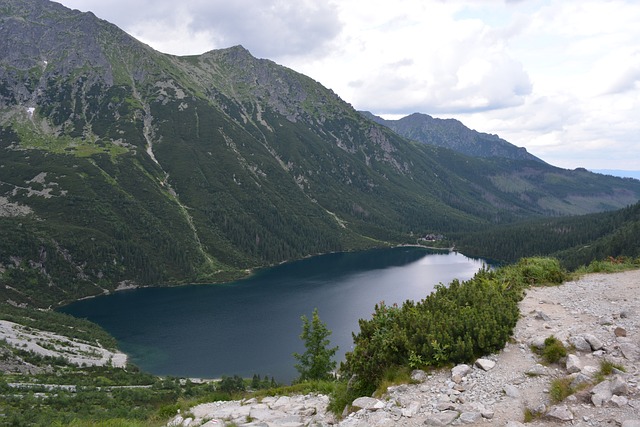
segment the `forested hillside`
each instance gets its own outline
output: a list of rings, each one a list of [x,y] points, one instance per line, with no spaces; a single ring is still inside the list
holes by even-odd
[[[569,269],[574,269],[582,265],[587,265],[594,261],[620,257],[635,258],[640,257],[640,203],[614,212],[602,213],[573,217],[539,219],[494,227],[469,233],[454,233],[454,239],[458,248],[468,255],[480,255],[505,262],[514,262],[523,257],[544,254],[550,254],[557,258]]]
[[[479,158],[436,146],[410,141],[361,115],[337,95],[308,77],[264,59],[257,59],[241,46],[181,58],[157,52],[92,14],[70,10],[54,2],[38,0],[3,0],[0,4],[0,272],[0,300],[43,307],[133,286],[222,281],[245,275],[249,269],[321,253],[409,243],[426,234],[466,233],[529,218],[589,213],[618,209],[640,200],[640,182],[553,167],[536,159]]]

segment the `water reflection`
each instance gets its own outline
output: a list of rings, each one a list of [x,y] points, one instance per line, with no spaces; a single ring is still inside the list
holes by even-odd
[[[341,346],[337,356],[342,359],[352,345],[352,332],[358,330],[358,318],[370,318],[375,303],[400,304],[408,299],[419,300],[429,294],[438,283],[449,283],[453,278],[468,279],[482,266],[482,261],[471,259],[456,253],[437,254],[420,248],[396,248],[355,253],[332,254],[311,258],[261,271],[249,279],[229,284],[188,286],[173,288],[140,289],[78,302],[66,307],[62,311],[97,322],[117,338],[121,346],[142,369],[158,374],[209,378],[235,374],[250,376],[255,374],[274,376],[279,382],[290,382],[296,375],[292,353],[305,351],[299,337],[301,330],[300,315],[310,316],[314,308],[318,308],[321,318],[333,332],[331,338],[332,344]]]

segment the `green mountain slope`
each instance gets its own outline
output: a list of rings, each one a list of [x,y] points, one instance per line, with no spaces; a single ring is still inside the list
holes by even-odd
[[[92,14],[72,11],[52,2],[37,0],[1,0],[0,13],[0,300],[44,306],[133,286],[228,280],[246,274],[247,269],[320,253],[411,242],[424,233],[466,231],[531,217],[595,212],[623,207],[640,199],[640,182],[556,168],[539,161],[471,157],[443,148],[410,141],[363,117],[334,93],[307,77],[265,59],[256,59],[241,46],[185,57],[160,54]]]
[[[571,269],[610,257],[614,258],[621,257],[636,258],[640,257],[640,202],[618,211],[568,217],[536,219],[499,226],[494,226],[468,233],[455,233],[451,236],[460,250],[467,254],[483,256],[506,262],[513,262],[521,258],[543,254],[554,256],[560,260],[567,268]]]

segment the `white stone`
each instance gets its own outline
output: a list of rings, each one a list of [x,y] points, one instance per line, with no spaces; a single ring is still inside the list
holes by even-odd
[[[409,418],[413,417],[413,416],[417,415],[420,410],[421,406],[419,402],[415,401],[414,401],[409,404],[409,406],[402,409],[402,416]]]
[[[474,412],[462,412],[459,417],[458,420],[464,424],[473,424],[479,422],[480,422],[482,417],[480,413]]]
[[[470,373],[472,369],[469,365],[464,364],[460,364],[451,369],[451,373],[452,377],[464,377]]]
[[[520,393],[518,389],[514,386],[510,384],[504,387],[504,391],[507,396],[513,398],[518,398],[520,397]]]
[[[566,364],[566,368],[568,373],[577,373],[581,371],[582,367],[580,360],[577,356],[573,354],[569,354],[567,357]]]
[[[606,403],[610,400],[613,394],[611,391],[611,381],[605,380],[594,387],[591,391],[592,395],[591,400],[596,407],[600,407]]]
[[[574,419],[574,415],[565,404],[560,406],[556,406],[552,407],[550,411],[547,414],[548,417],[554,418],[563,421],[570,421]]]
[[[573,337],[569,337],[568,342],[573,346],[579,351],[586,352],[591,352],[591,345],[586,341],[584,337],[580,336],[571,336]]]
[[[581,385],[590,383],[592,378],[582,373],[577,373],[573,378],[572,382],[571,383],[571,387],[575,388]]]
[[[178,415],[166,425],[169,427],[176,427],[181,426],[184,420],[184,418],[180,415]]]
[[[364,396],[366,397],[360,397],[356,399],[352,402],[352,406],[368,410],[375,410],[382,409],[386,406],[381,400]]]
[[[581,373],[587,376],[592,377],[599,372],[599,368],[595,366],[591,365],[587,365],[582,368]]]
[[[617,395],[625,395],[629,392],[627,383],[626,382],[620,375],[616,375],[612,380],[611,382],[610,389],[612,394]]]
[[[413,370],[411,374],[411,378],[413,381],[422,382],[426,381],[428,379],[428,375],[424,371],[420,370]]]
[[[532,367],[528,369],[525,373],[530,376],[543,376],[549,375],[549,371],[548,368],[540,364],[537,364]]]
[[[592,350],[595,351],[600,350],[603,348],[603,344],[601,340],[598,339],[598,338],[591,334],[584,334],[583,336],[586,341],[590,344]]]
[[[424,424],[428,426],[441,427],[446,426],[450,424],[459,417],[459,413],[456,411],[445,411],[440,413],[431,415],[425,420]]]
[[[612,403],[618,407],[622,407],[627,406],[629,402],[627,398],[623,396],[613,395],[610,400]]]
[[[492,360],[481,358],[476,360],[475,365],[485,371],[488,371],[495,367],[496,363]]]

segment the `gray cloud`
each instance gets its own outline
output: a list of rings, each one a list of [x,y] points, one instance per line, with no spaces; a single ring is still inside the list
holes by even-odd
[[[225,45],[242,44],[257,55],[267,57],[296,56],[316,53],[321,50],[340,32],[341,26],[335,6],[328,2],[320,0],[287,2],[278,0],[262,0],[258,2],[250,0],[238,0],[231,2],[227,0],[200,2],[195,10],[194,20],[191,25],[194,30],[199,31],[204,30],[213,32]]]
[[[169,0],[137,0],[133,2],[126,0],[111,0],[107,2],[100,0],[63,0],[66,5],[84,10],[92,10],[97,16],[112,22],[116,22],[126,31],[151,25],[167,29],[167,38],[177,28],[183,28],[192,34],[208,33],[211,40],[210,49],[227,47],[241,44],[257,56],[275,59],[290,56],[302,56],[320,53],[340,32],[342,27],[335,4],[322,0],[303,0],[290,2],[282,0],[194,0],[186,3]]]
[[[636,88],[640,82],[640,64],[636,66],[628,69],[618,77],[616,81],[612,84],[607,93],[610,94],[616,94],[623,93],[629,91],[636,90]]]

